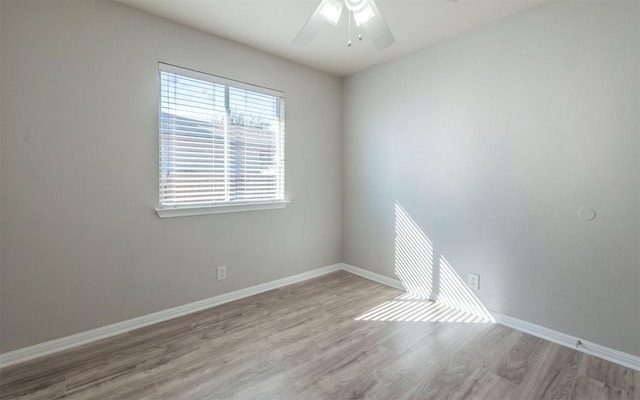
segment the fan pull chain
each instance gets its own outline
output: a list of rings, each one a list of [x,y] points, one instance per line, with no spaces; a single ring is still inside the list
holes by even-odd
[[[351,35],[351,11],[349,11],[348,18],[348,34],[347,47],[351,47],[352,46]]]

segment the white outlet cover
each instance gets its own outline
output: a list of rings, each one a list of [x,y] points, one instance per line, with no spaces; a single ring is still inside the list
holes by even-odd
[[[217,269],[217,280],[222,280],[226,279],[227,275],[226,266],[218,266]]]
[[[468,286],[474,289],[479,290],[479,281],[480,277],[478,274],[470,273],[468,275]]]

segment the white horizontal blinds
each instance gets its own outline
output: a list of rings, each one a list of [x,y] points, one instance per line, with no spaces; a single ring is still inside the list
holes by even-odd
[[[160,64],[160,207],[167,208],[284,200],[284,150],[283,97],[275,92],[260,88],[250,89],[249,85],[238,82],[236,88],[232,81],[171,66]]]
[[[230,158],[233,168],[231,185],[232,201],[239,200],[255,201],[277,199],[283,199],[284,160],[282,151],[280,115],[281,111],[280,98],[237,88],[229,88],[229,116],[228,131],[230,142]]]
[[[174,207],[181,205],[193,205],[225,201],[224,163],[224,133],[226,121],[225,102],[225,91],[223,86],[161,71],[160,122],[160,206]]]

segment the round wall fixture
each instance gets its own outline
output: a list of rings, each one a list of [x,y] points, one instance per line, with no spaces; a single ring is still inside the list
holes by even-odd
[[[580,209],[579,208],[578,214],[579,218],[584,221],[591,221],[595,219],[597,214],[595,209],[588,207],[584,207]]]

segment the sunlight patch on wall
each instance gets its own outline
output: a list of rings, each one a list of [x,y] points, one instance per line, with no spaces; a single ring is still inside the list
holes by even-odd
[[[491,315],[471,290],[462,280],[448,261],[441,255],[437,254],[431,241],[418,225],[397,201],[395,207],[395,272],[410,296],[418,300],[432,300],[442,305],[458,310],[464,314],[470,314],[484,321],[493,321]],[[423,305],[391,304],[385,305],[393,311],[405,307],[410,311],[416,308],[421,312],[421,307],[429,307],[422,302]]]
[[[395,209],[395,270],[396,274],[400,279],[408,293],[419,296],[424,299],[430,299],[433,289],[433,246],[431,242],[422,232],[400,205],[396,202]]]
[[[493,319],[488,311],[467,285],[463,281],[444,257],[440,255],[438,264],[439,270],[439,283],[435,298],[435,301],[439,302],[475,315],[489,319]]]

